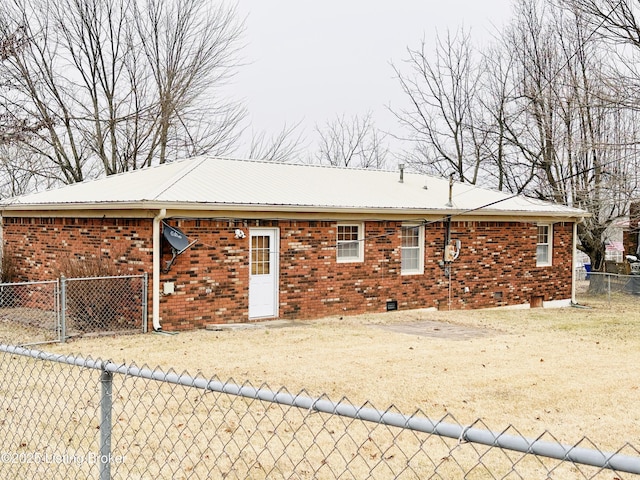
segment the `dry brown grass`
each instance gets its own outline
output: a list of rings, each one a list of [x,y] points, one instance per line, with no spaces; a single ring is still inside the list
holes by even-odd
[[[385,409],[392,404],[408,415],[418,409],[431,418],[440,418],[449,412],[461,423],[471,423],[480,417],[493,430],[501,431],[511,424],[526,436],[535,437],[548,429],[561,443],[576,444],[584,435],[605,450],[617,449],[627,442],[640,447],[640,404],[638,400],[640,385],[640,301],[636,298],[622,298],[610,303],[593,299],[589,308],[510,310],[488,310],[461,312],[411,311],[297,322],[283,328],[188,332],[173,336],[151,334],[108,338],[82,339],[65,344],[47,346],[46,350],[62,353],[73,353],[127,363],[131,362],[181,371],[260,385],[266,382],[273,390],[283,386],[295,393],[303,389],[315,396],[325,394],[335,401],[345,397],[357,405],[370,401],[376,408]],[[423,321],[423,335],[400,333],[383,327]],[[458,337],[454,327],[478,328],[484,335]],[[440,329],[427,322],[443,322]]]
[[[55,329],[56,320],[54,314],[37,310],[34,316],[34,310],[15,308],[0,308],[0,342],[5,344],[20,345],[27,343],[32,344],[38,344],[51,341],[58,338]],[[21,314],[25,310],[30,310],[25,314]]]
[[[637,299],[621,298],[609,302],[592,301],[592,309],[530,310],[489,310],[469,312],[414,311],[295,322],[282,328],[190,332],[173,336],[147,335],[77,339],[64,345],[49,345],[46,350],[148,365],[211,376],[279,388],[282,384],[294,393],[304,388],[314,397],[325,393],[335,401],[345,396],[357,406],[368,400],[382,410],[393,404],[408,415],[418,408],[427,416],[437,420],[448,412],[465,425],[483,417],[480,427],[500,431],[512,423],[517,429],[508,432],[536,437],[547,429],[562,443],[575,444],[585,435],[603,450],[615,450],[626,442],[638,445],[637,371],[639,306]],[[349,462],[349,471],[359,478],[366,478],[382,444],[399,448],[399,455],[388,454],[389,462],[403,462],[402,451],[418,440],[414,437],[392,438],[385,429],[370,432],[366,426],[355,421],[344,436],[342,419],[221,395],[194,395],[187,389],[119,376],[115,380],[115,453],[127,454],[127,476],[134,479],[139,464],[156,478],[171,478],[177,464],[186,471],[193,468],[205,476],[212,465],[202,458],[215,458],[216,472],[236,472],[237,477],[271,477],[272,459],[278,459],[282,473],[294,467],[300,478],[329,478],[344,467],[341,462],[359,438],[362,442],[357,459]],[[44,365],[41,369],[15,357],[3,367],[18,373],[4,372],[1,394],[20,407],[4,433],[11,448],[28,451],[81,452],[96,446],[80,439],[95,439],[97,372]],[[450,451],[456,458],[437,469],[441,478],[459,478],[458,460],[465,464],[465,472],[479,461],[474,448],[464,444]],[[450,448],[431,436],[421,450],[432,459],[449,459]],[[542,478],[546,472],[532,456],[518,462],[517,471],[527,478]],[[511,465],[502,452],[494,448],[495,462],[485,455],[481,461],[493,472],[510,472]],[[415,458],[415,478],[426,478],[435,471],[422,455]],[[581,478],[568,463],[555,471],[553,478]],[[236,449],[258,425],[267,429],[253,438],[246,451]],[[44,419],[31,438],[32,418],[57,418],[53,424]],[[465,478],[495,478],[481,471]],[[328,459],[323,456],[334,448],[341,451]],[[230,462],[242,458],[241,472]],[[270,442],[266,451],[260,449],[260,439]],[[0,323],[2,341],[9,340]],[[279,425],[281,414],[288,420]],[[251,455],[262,452],[257,460]]]

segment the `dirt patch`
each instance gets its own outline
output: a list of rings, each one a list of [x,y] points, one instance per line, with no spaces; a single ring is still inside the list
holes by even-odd
[[[33,308],[18,307],[14,308],[0,308],[0,321],[4,323],[13,322],[17,324],[38,329],[55,331],[57,327],[57,315],[55,311],[51,311]]]

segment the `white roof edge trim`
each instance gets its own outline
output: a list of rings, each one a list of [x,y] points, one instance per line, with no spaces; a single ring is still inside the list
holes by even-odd
[[[154,210],[165,209],[190,211],[213,211],[222,212],[227,211],[301,213],[335,213],[407,215],[430,215],[458,217],[484,217],[488,216],[497,217],[545,217],[575,219],[580,221],[592,214],[581,211],[572,212],[568,211],[558,211],[500,210],[488,208],[482,208],[467,210],[457,209],[453,210],[441,209],[432,209],[348,207],[296,205],[230,204],[209,203],[157,202],[140,202],[104,203],[95,202],[91,203],[39,204],[0,206],[0,213],[20,212],[53,211],[102,210]]]

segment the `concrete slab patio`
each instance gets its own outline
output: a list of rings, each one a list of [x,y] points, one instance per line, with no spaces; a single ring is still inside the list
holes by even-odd
[[[464,340],[474,338],[490,336],[502,333],[490,328],[479,328],[444,322],[425,320],[400,323],[386,324],[376,324],[368,325],[372,328],[380,329],[392,332],[410,335],[449,339],[454,340]],[[278,319],[259,322],[228,324],[213,324],[207,325],[206,330],[211,331],[233,331],[263,329],[270,329],[294,327],[308,326],[312,325],[312,321],[302,321],[282,320]]]
[[[502,333],[489,328],[478,328],[435,321],[424,320],[406,323],[402,323],[382,325],[371,325],[375,328],[393,332],[411,335],[450,339],[453,340],[465,340],[474,338],[490,336]]]

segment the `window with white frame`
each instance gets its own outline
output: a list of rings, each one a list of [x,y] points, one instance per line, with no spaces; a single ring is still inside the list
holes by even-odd
[[[537,227],[537,235],[536,264],[538,266],[550,266],[552,263],[552,224],[539,224]]]
[[[364,247],[363,234],[364,228],[362,224],[337,224],[337,262],[359,262],[363,261],[364,253]]]
[[[422,274],[424,269],[424,230],[422,226],[414,225],[408,225],[401,228],[401,274]]]

